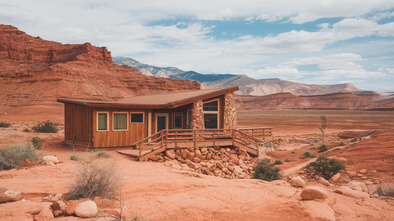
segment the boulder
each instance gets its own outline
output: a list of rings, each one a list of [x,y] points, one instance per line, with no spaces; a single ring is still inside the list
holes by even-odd
[[[331,180],[335,182],[338,181],[341,176],[341,174],[339,173],[337,173],[331,177]]]
[[[187,154],[190,152],[186,149],[182,149],[180,150],[181,156],[184,160],[185,159],[187,158]]]
[[[293,177],[290,181],[291,186],[296,187],[305,187],[306,183],[300,176],[295,176],[297,177]]]
[[[348,171],[349,178],[350,177],[356,177],[357,176],[357,172],[353,171]]]
[[[316,186],[308,186],[304,188],[301,193],[301,196],[303,200],[324,199],[328,197],[328,196],[327,192],[321,188]]]
[[[75,213],[78,217],[87,218],[93,217],[97,215],[98,210],[97,206],[95,202],[91,200],[83,202],[82,202],[78,204],[75,208]]]
[[[75,214],[75,209],[78,205],[81,202],[79,201],[72,201],[74,202],[69,202],[66,207],[66,214],[69,215],[70,215],[70,216]]]
[[[340,194],[354,198],[369,198],[369,194],[363,192],[352,190],[350,187],[346,186],[341,186],[333,192]]]
[[[0,203],[11,202],[18,201],[22,198],[21,193],[20,191],[12,190],[8,190],[4,188],[3,187],[0,191]]]
[[[323,177],[319,177],[318,181],[321,185],[322,184],[326,186],[329,186],[330,185],[329,181],[328,181],[324,178]]]
[[[188,161],[186,165],[190,168],[194,169],[195,168],[195,164],[193,162],[189,161],[189,163]]]
[[[53,165],[58,163],[59,161],[57,157],[56,156],[46,155],[48,156],[43,156],[42,159],[45,164],[49,165]]]
[[[49,207],[45,207],[34,217],[34,221],[44,221],[49,220],[54,218],[54,216],[50,207],[48,206]]]
[[[202,159],[203,159],[203,157],[201,151],[198,149],[196,149],[195,152],[195,157]]]
[[[394,184],[390,183],[384,183],[379,185],[378,185],[377,189],[377,193],[381,196],[387,196],[394,197]]]
[[[203,173],[208,175],[212,175],[212,172],[207,168],[203,168],[202,171]]]
[[[350,182],[346,185],[349,187],[354,190],[364,192],[368,192],[368,189],[365,183],[353,181],[351,182]]]
[[[205,160],[211,160],[212,158],[212,154],[211,153],[207,153],[205,157]]]
[[[236,154],[231,154],[230,157],[230,162],[235,164],[238,165],[240,164],[239,160],[240,160]]]
[[[176,157],[174,150],[170,149],[171,150],[166,150],[165,153],[166,156],[171,159],[175,159],[175,155]]]
[[[193,162],[198,163],[200,163],[202,161],[201,158],[195,157],[194,159],[193,157]]]
[[[234,170],[239,173],[242,173],[243,171],[243,169],[242,168],[238,166],[234,166]]]
[[[367,172],[367,170],[366,169],[363,169],[359,170],[359,173],[362,174],[366,174]]]
[[[223,164],[219,162],[216,162],[216,167],[220,169],[221,171],[224,167]]]
[[[310,213],[313,218],[313,220],[314,220],[335,221],[336,219],[334,210],[328,205],[327,204],[315,201],[304,201],[303,203],[306,209],[306,211]]]

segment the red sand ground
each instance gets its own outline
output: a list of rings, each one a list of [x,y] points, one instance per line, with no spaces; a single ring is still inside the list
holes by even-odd
[[[115,164],[123,176],[122,198],[129,218],[137,216],[150,220],[320,220],[334,216],[338,220],[394,220],[393,198],[380,198],[357,199],[334,193],[328,188],[329,198],[323,201],[300,201],[300,189],[290,187],[286,181],[267,182],[256,180],[232,180],[202,175],[197,177],[190,173],[178,171],[165,166],[161,163],[135,162],[110,150],[111,160]],[[35,207],[29,201],[41,201],[43,196],[60,192],[66,193],[80,163],[70,160],[71,154],[87,160],[93,153],[82,151],[74,151],[62,145],[63,134],[62,130],[55,134],[38,134],[21,132],[26,128],[30,128],[35,123],[27,121],[34,119],[30,116],[23,122],[14,122],[10,128],[0,130],[0,145],[5,144],[11,141],[23,141],[35,136],[41,137],[45,142],[42,151],[59,157],[62,163],[52,166],[36,166],[19,170],[0,171],[0,186],[21,191],[27,201],[23,202],[0,204],[0,219],[5,220],[19,220],[30,216],[25,213]],[[376,169],[379,176],[386,181],[392,181],[394,168],[393,155],[393,112],[365,115],[363,113],[329,112],[328,146],[332,147],[338,142],[337,133],[344,130],[377,130],[383,132],[371,139],[363,141],[352,147],[334,152],[333,155],[344,156],[350,160],[349,168],[353,170],[364,168],[368,170]],[[240,125],[245,127],[252,126],[274,126],[276,139],[284,139],[280,143],[285,149],[294,144],[293,150],[276,151],[271,156],[275,158],[293,158],[294,162],[284,163],[281,167],[290,169],[307,160],[298,158],[305,150],[317,151],[309,148],[317,145],[319,137],[317,112],[302,113],[294,111],[271,113],[262,112],[257,116],[247,112],[246,117],[240,116]],[[58,115],[50,115],[52,120],[61,122],[62,117]],[[261,122],[251,124],[250,116]],[[76,220],[76,217],[68,217],[67,220]],[[63,216],[57,220],[65,220]],[[24,116],[21,111],[18,116]],[[44,114],[36,119],[46,116]]]

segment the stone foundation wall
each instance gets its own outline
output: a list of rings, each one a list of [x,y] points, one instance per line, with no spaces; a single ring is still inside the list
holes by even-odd
[[[191,113],[191,129],[204,129],[204,123],[203,106],[203,102],[200,100],[193,103],[193,107]]]
[[[238,148],[187,148],[189,149],[168,150],[152,157],[148,160],[156,162],[165,162],[165,165],[176,169],[209,175],[232,179],[238,179],[251,178],[253,174],[253,169],[256,165],[256,158],[252,158],[247,152]]]
[[[229,93],[225,94],[224,99],[224,122],[224,126],[223,124],[224,129],[229,129],[236,128],[237,126],[237,118],[235,104],[234,96],[234,92]]]

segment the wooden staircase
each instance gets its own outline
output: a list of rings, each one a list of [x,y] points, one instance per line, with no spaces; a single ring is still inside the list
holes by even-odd
[[[247,129],[204,129],[200,130],[182,129],[171,129],[163,130],[139,141],[133,144],[134,149],[127,151],[117,151],[120,153],[137,158],[139,161],[143,161],[147,160],[151,157],[168,149],[176,149],[194,147],[192,148],[213,147],[225,147],[234,146],[246,151],[254,156],[258,156],[258,148],[266,141],[272,138],[272,128],[249,128]]]

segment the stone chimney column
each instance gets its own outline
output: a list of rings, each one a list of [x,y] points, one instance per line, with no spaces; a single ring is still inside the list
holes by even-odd
[[[224,99],[224,129],[232,129],[237,127],[237,120],[236,109],[235,105],[234,92],[230,92],[230,93],[225,94]]]
[[[204,123],[203,108],[203,104],[202,100],[200,100],[195,102],[194,101],[193,106],[191,112],[191,129],[195,129],[196,130],[200,129],[204,129]]]

